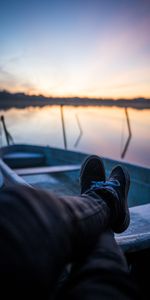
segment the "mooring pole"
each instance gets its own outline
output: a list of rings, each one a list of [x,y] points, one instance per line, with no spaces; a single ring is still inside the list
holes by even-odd
[[[6,139],[8,147],[10,145],[9,136],[6,126],[4,116],[1,116],[1,120],[3,127]]]
[[[63,136],[64,144],[64,148],[67,149],[67,141],[66,136],[65,125],[64,118],[63,109],[63,105],[60,105],[61,116],[62,126]]]
[[[125,112],[127,123],[127,124],[129,135],[128,137],[125,145],[121,155],[121,158],[125,158],[124,157],[126,153],[131,139],[132,135],[130,123],[128,112],[127,108],[125,108]]]

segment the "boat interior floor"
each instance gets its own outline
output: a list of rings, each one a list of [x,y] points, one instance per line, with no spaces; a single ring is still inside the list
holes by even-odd
[[[44,174],[26,175],[21,177],[29,184],[35,187],[40,188],[47,189],[58,194],[71,195],[79,195],[80,191],[79,182],[79,171],[71,171],[66,172],[62,172],[49,174]]]

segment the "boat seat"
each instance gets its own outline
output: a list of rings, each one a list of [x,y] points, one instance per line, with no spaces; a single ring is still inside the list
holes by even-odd
[[[17,168],[21,167],[22,168],[29,167],[40,166],[45,164],[45,157],[44,153],[31,152],[27,152],[19,151],[21,152],[15,151],[17,152],[8,153],[4,154],[3,157],[4,162],[12,168]]]
[[[23,168],[15,169],[13,170],[17,173],[16,174],[21,176],[30,175],[43,174],[58,173],[63,172],[76,171],[80,170],[80,165],[59,165],[57,166],[49,166],[41,167],[27,168]]]

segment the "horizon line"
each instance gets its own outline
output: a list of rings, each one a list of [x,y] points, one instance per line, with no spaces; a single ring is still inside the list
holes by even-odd
[[[26,96],[29,97],[41,97],[49,99],[61,99],[61,98],[65,99],[76,98],[80,99],[103,100],[115,100],[113,101],[122,100],[132,100],[139,99],[150,100],[150,95],[149,97],[145,97],[140,95],[141,96],[135,96],[131,98],[123,97],[109,98],[111,97],[100,97],[102,96],[97,97],[81,96],[74,95],[66,96],[47,96],[43,94],[32,94],[24,92],[25,91],[12,92],[8,90],[4,89],[0,89],[0,93],[7,93],[13,95],[21,94]]]

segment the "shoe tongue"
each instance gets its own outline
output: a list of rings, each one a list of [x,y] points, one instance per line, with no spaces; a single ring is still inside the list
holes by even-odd
[[[110,181],[93,181],[91,182],[91,186],[89,190],[88,191],[88,192],[93,191],[94,191],[99,194],[107,193],[112,196],[116,198],[117,197],[118,199],[118,194],[116,188],[121,185],[120,184],[118,180],[114,180]]]

